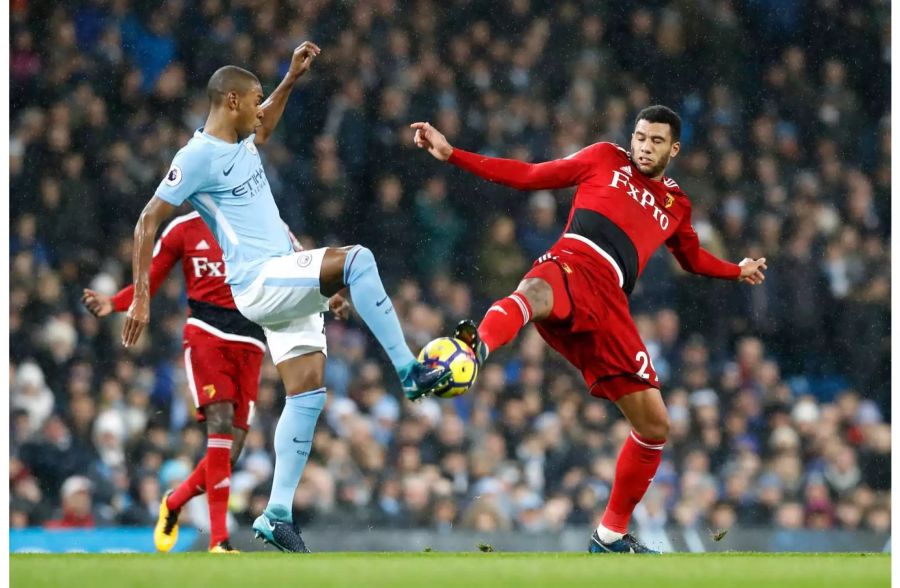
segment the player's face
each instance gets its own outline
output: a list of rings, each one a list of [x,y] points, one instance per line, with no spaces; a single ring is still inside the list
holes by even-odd
[[[240,97],[237,110],[237,131],[241,138],[245,138],[254,132],[262,124],[263,112],[261,105],[263,98],[262,89],[258,84],[254,84],[249,91]]]
[[[672,142],[671,127],[666,123],[654,123],[644,120],[639,120],[632,135],[631,146],[632,160],[634,164],[643,174],[658,180],[663,174],[671,158],[675,157],[680,149],[680,142]]]

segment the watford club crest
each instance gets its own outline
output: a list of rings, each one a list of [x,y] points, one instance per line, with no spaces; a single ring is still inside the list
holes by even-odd
[[[671,193],[667,192],[664,207],[667,209],[671,207],[673,205],[675,198]]]

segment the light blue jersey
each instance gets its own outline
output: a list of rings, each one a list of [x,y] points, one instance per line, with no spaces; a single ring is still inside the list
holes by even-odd
[[[189,142],[176,155],[166,176],[155,193],[158,197],[175,206],[188,200],[212,230],[223,251],[226,268],[226,281],[236,293],[246,288],[256,277],[262,264],[271,258],[283,256],[292,252],[292,244],[287,227],[281,218],[252,135],[237,143],[229,143],[204,133],[202,129],[197,131]]]

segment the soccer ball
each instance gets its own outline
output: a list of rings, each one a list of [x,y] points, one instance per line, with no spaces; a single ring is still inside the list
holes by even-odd
[[[469,389],[477,376],[478,366],[474,354],[464,342],[450,337],[441,337],[428,343],[421,351],[418,360],[428,367],[441,366],[448,368],[452,374],[449,386],[435,395],[445,399],[465,394]]]

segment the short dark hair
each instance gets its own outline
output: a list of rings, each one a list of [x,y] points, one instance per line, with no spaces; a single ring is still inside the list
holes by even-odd
[[[211,105],[217,105],[221,103],[227,93],[231,91],[236,91],[242,94],[248,91],[253,84],[261,85],[257,77],[251,72],[245,69],[232,65],[228,65],[217,69],[210,78],[207,87],[207,92]]]
[[[667,124],[670,126],[673,143],[680,140],[681,124],[681,118],[677,113],[668,107],[663,105],[654,105],[645,108],[639,112],[635,120],[635,125],[641,120],[645,120],[652,123],[662,123]]]

